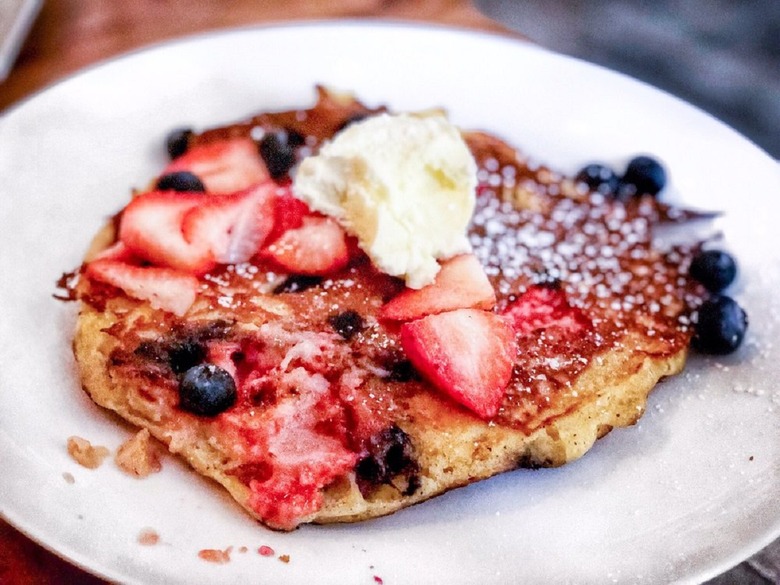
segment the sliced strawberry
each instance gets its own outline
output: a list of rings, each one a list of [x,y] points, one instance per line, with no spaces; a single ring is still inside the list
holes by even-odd
[[[405,289],[381,308],[379,315],[383,319],[404,321],[416,319],[424,316],[462,308],[492,309],[496,301],[495,293],[478,259],[472,254],[464,254],[448,260],[442,264],[441,269],[433,283],[420,289]]]
[[[133,253],[154,264],[173,268],[194,274],[201,274],[213,268],[216,263],[207,242],[189,241],[183,236],[182,229],[183,220],[187,212],[204,203],[204,196],[200,194],[169,191],[162,192],[156,191],[138,196],[131,201],[123,212],[119,232],[119,238]]]
[[[509,319],[518,335],[523,336],[539,329],[556,328],[562,331],[568,336],[574,337],[589,329],[592,325],[582,310],[569,304],[565,293],[560,287],[536,285],[530,287],[527,291],[506,307],[503,313]]]
[[[236,138],[194,146],[181,156],[172,161],[165,169],[163,174],[179,171],[189,171],[199,177],[209,193],[232,193],[270,179],[268,172],[260,156],[255,142],[249,138]]]
[[[332,273],[346,266],[349,260],[349,250],[345,232],[335,221],[329,218],[317,216],[304,217],[301,227],[288,230],[265,249],[264,255],[272,259],[286,271],[297,274],[322,275]]]
[[[117,240],[115,243],[101,251],[92,258],[92,261],[99,260],[113,260],[120,261],[132,264],[137,262],[137,258],[122,240]]]
[[[255,255],[273,227],[273,209],[276,186],[270,182],[265,182],[238,193],[227,195],[203,197],[201,204],[189,210],[183,218],[181,230],[186,241],[192,245],[208,247],[216,263],[234,263],[245,262]]]
[[[301,367],[283,375],[280,384],[297,388],[299,393],[296,397],[283,400],[267,412],[268,421],[258,427],[258,443],[263,444],[266,466],[263,475],[249,482],[251,493],[249,503],[269,526],[284,530],[290,530],[322,507],[323,499],[321,489],[352,470],[357,462],[357,454],[346,448],[340,438],[328,432],[332,422],[335,427],[343,427],[342,412],[330,391],[330,384],[322,375],[309,373]]]
[[[484,419],[492,418],[497,412],[503,398],[506,387],[511,377],[516,350],[514,333],[504,318],[489,312],[471,309],[460,309],[425,317],[402,325],[400,333],[402,346],[413,365],[437,388]]]
[[[141,300],[149,301],[153,308],[167,311],[180,316],[185,314],[196,298],[198,281],[195,277],[167,268],[134,266],[120,261],[110,260],[97,260],[87,265],[85,273],[87,277],[120,288],[129,296]]]
[[[271,233],[268,237],[268,242],[272,242],[279,238],[283,233],[289,230],[298,228],[302,226],[304,217],[313,214],[307,204],[293,195],[289,187],[278,187],[274,210],[274,226]]]

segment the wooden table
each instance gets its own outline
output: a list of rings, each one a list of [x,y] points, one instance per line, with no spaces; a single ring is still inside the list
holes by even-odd
[[[302,19],[356,18],[381,18],[426,21],[517,35],[479,13],[468,0],[272,0],[51,0],[45,3],[10,75],[0,86],[0,113],[20,100],[85,66],[148,44],[205,31],[244,25]],[[76,583],[86,585],[103,584],[102,580],[85,573],[34,543],[0,519],[0,585]],[[750,567],[744,564],[717,581],[724,583],[770,583],[743,577]]]
[[[153,43],[204,31],[255,24],[301,19],[364,18],[401,19],[434,22],[500,32],[508,31],[476,10],[468,0],[243,0],[49,0],[44,6],[10,76],[0,87],[0,112],[11,104],[69,74],[95,62]]]

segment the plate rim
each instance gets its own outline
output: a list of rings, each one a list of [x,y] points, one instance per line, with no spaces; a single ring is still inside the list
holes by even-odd
[[[0,122],[41,95],[61,85],[119,61],[172,46],[241,34],[261,33],[270,30],[317,28],[363,28],[406,29],[420,31],[429,30],[457,36],[483,37],[493,42],[505,42],[519,45],[530,51],[535,51],[606,72],[642,86],[695,110],[732,134],[743,142],[750,144],[754,150],[773,162],[780,162],[747,136],[713,114],[668,91],[625,73],[591,61],[542,46],[509,29],[505,31],[480,29],[465,25],[391,17],[385,18],[377,17],[283,19],[235,26],[227,26],[189,33],[158,40],[99,59],[75,70],[68,72],[9,105],[0,112]]]

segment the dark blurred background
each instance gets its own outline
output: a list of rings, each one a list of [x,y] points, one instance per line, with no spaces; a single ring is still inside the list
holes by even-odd
[[[524,34],[543,46],[617,70],[661,88],[701,108],[735,128],[776,158],[780,158],[780,0],[474,0],[483,13]]]

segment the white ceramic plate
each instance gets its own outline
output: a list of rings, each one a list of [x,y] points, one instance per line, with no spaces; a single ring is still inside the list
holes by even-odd
[[[780,345],[780,237],[780,173],[775,163],[744,138],[692,107],[625,77],[505,38],[437,28],[350,22],[273,27],[213,34],[145,50],[90,69],[32,98],[0,119],[0,304],[0,511],[4,517],[53,550],[103,576],[124,582],[366,584],[435,583],[625,583],[695,582],[716,575],[780,536]],[[457,125],[495,131],[567,173],[594,159],[621,165],[637,151],[659,155],[671,170],[671,196],[697,207],[727,211],[721,223],[726,245],[741,260],[741,277],[733,292],[751,315],[750,334],[738,354],[722,359],[693,358],[686,373],[659,386],[640,425],[611,433],[581,460],[560,469],[513,472],[454,492],[386,518],[355,525],[303,528],[291,534],[272,533],[251,521],[221,491],[170,459],[161,473],[144,480],[130,480],[109,463],[93,472],[79,467],[66,455],[66,437],[76,434],[115,449],[132,431],[90,403],[80,390],[68,345],[76,308],[51,299],[58,275],[77,266],[90,238],[108,216],[125,204],[131,187],[145,184],[165,161],[162,141],[168,130],[183,123],[203,127],[242,118],[262,109],[310,105],[316,82],[354,91],[370,104],[387,103],[399,110],[446,106]],[[216,566],[199,559],[198,550],[233,547],[230,563]],[[140,546],[137,536],[148,527],[162,536],[157,546]],[[289,557],[289,564],[256,553],[261,544]]]

